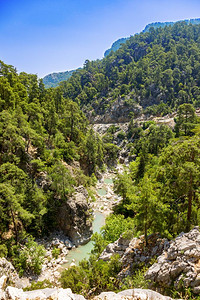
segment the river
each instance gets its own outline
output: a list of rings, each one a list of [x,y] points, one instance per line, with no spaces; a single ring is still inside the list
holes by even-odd
[[[114,195],[113,188],[113,180],[111,176],[113,176],[112,172],[111,174],[107,175],[106,176],[101,182],[98,182],[97,187],[97,200],[94,207],[93,233],[98,232],[96,233],[100,233],[101,228],[104,224],[105,226],[105,221],[106,215],[108,215],[111,211],[110,209],[114,201],[118,200],[118,196]],[[84,259],[88,259],[92,250],[94,245],[92,241],[89,241],[86,245],[81,245],[76,248],[71,249],[66,257],[66,258],[68,262],[67,263],[62,266],[64,267],[69,267],[74,262],[77,266],[80,261]],[[110,198],[113,196],[113,199]]]

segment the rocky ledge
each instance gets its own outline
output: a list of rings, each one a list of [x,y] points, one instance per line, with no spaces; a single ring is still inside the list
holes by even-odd
[[[64,234],[69,237],[73,244],[77,245],[86,243],[89,241],[92,234],[92,218],[90,212],[90,206],[88,202],[88,195],[87,190],[82,186],[76,187],[76,191],[71,198],[66,201],[63,206],[59,209],[58,218],[59,229],[63,231]]]
[[[133,266],[142,263],[148,263],[153,257],[157,257],[157,262],[152,265],[145,274],[145,279],[149,281],[149,287],[160,291],[173,286],[177,289],[186,288],[191,288],[195,294],[200,294],[200,236],[199,227],[195,227],[189,233],[181,233],[175,240],[169,241],[166,239],[162,239],[156,234],[148,236],[148,244],[146,247],[143,235],[139,238],[127,239],[122,236],[115,242],[108,245],[99,258],[107,262],[115,254],[119,254],[122,265],[122,270],[118,275],[119,279],[132,274],[131,271]]]
[[[175,240],[170,242],[170,247],[166,250],[158,257],[157,262],[150,267],[146,274],[145,278],[151,281],[150,286],[152,287],[156,286],[161,288],[168,287],[174,285],[175,288],[184,287],[184,288],[191,287],[194,293],[199,294],[200,292],[200,236],[199,227],[196,227],[187,233],[181,233]]]
[[[59,288],[49,288],[31,291],[25,292],[21,289],[18,289],[14,287],[9,286],[5,289],[1,285],[0,294],[0,299],[3,300],[86,300],[85,296],[73,294],[70,288],[65,289]],[[162,295],[156,292],[150,290],[136,289],[128,289],[130,290],[125,290],[116,294],[117,293],[111,292],[104,292],[97,296],[92,299],[96,300],[139,300],[137,299],[144,300],[172,300],[172,298]],[[4,282],[5,284],[5,277]]]
[[[131,271],[133,266],[134,265],[142,263],[148,263],[152,258],[161,254],[163,250],[167,249],[169,247],[169,243],[167,239],[161,239],[159,234],[153,234],[148,236],[148,246],[145,245],[145,241],[144,236],[138,237],[140,238],[135,238],[129,239],[122,236],[115,242],[108,245],[101,255],[99,259],[106,261],[110,260],[111,257],[115,254],[120,255],[120,260],[122,264],[122,269],[118,276],[120,278],[127,277],[125,276],[131,275]]]
[[[94,300],[172,300],[172,298],[165,296],[162,295],[154,291],[147,289],[130,289],[117,293],[117,294],[113,292],[104,292],[94,298]]]

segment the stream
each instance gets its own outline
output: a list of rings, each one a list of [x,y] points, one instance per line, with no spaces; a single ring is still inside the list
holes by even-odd
[[[105,210],[109,207],[111,207],[113,202],[114,201],[118,200],[114,194],[113,189],[112,191],[113,185],[113,180],[111,176],[104,178],[103,181],[99,182],[97,185],[97,200],[94,207],[93,233],[100,233],[101,228],[104,224],[105,226],[105,221],[106,215],[110,214],[110,210],[106,211],[103,210]],[[84,259],[88,259],[92,250],[94,245],[92,241],[89,241],[86,245],[81,245],[76,248],[71,249],[66,257],[66,258],[68,262],[62,266],[64,267],[64,268],[74,264],[78,265],[79,262]],[[111,197],[113,195],[114,200],[112,202]]]
[[[84,259],[88,259],[90,255],[90,253],[93,248],[93,241],[89,241],[87,244],[79,246],[76,248],[71,249],[66,257],[66,258],[68,261],[65,265],[65,267],[69,267],[73,261],[77,266],[79,262]],[[96,233],[100,233],[100,230],[103,225],[105,225],[105,216],[104,214],[97,211],[94,215],[93,228],[93,233],[98,232]]]

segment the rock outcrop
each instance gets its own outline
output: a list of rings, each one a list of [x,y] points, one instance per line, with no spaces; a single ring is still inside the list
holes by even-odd
[[[73,294],[70,288],[66,289],[58,288],[49,288],[25,292],[21,289],[20,289],[13,287],[9,286],[4,290],[6,291],[0,290],[0,299],[3,300],[46,300],[44,299],[53,300],[84,300],[85,298],[81,295],[79,295]]]
[[[147,289],[130,289],[117,293],[117,294],[113,292],[104,292],[94,298],[94,300],[172,300],[172,298],[165,296],[162,295],[154,291]]]
[[[70,239],[75,245],[83,244],[88,242],[91,236],[92,232],[92,221],[90,213],[89,214],[90,207],[87,201],[88,197],[88,193],[84,187],[80,186],[70,199],[69,198],[63,206],[59,209],[58,218],[59,229],[63,231]]]
[[[120,254],[120,260],[122,263],[122,271],[117,275],[121,278],[131,275],[131,270],[133,265],[143,263],[148,263],[153,257],[161,254],[163,250],[167,249],[169,246],[169,242],[165,239],[161,239],[158,234],[153,234],[148,236],[148,246],[145,246],[144,236],[137,238],[127,239],[122,236],[115,242],[108,245],[101,255],[99,259],[106,261],[110,260],[111,257],[115,254]]]
[[[111,99],[107,99],[105,103],[104,99],[101,106],[101,104],[98,106],[94,108],[94,111],[89,111],[91,112],[85,111],[85,112],[88,118],[91,123],[121,123],[128,122],[130,121],[132,116],[134,115],[135,117],[140,115],[142,112],[142,107],[136,103],[132,101],[127,100],[120,98],[119,98],[111,104],[109,108],[106,109],[106,111],[102,110],[102,106],[103,107],[111,101]]]
[[[73,294],[70,288],[65,289],[59,288],[49,288],[31,291],[25,292],[21,289],[16,288],[14,287],[8,286],[5,290],[1,289],[0,292],[0,299],[3,300],[86,300],[85,296]],[[116,294],[117,293],[111,292],[103,292],[98,296],[94,297],[94,300],[140,300],[172,300],[172,298],[166,296],[162,296],[162,295],[156,292],[150,290],[136,289],[128,289],[130,290],[125,290]]]
[[[170,242],[170,247],[161,254],[158,258],[157,262],[150,267],[145,276],[146,279],[150,280],[150,285],[152,288],[155,284],[158,287],[168,287],[173,285],[177,288],[182,287],[191,287],[194,293],[199,294],[200,292],[200,234],[199,229],[200,228],[196,227],[187,233],[181,233],[175,240]]]
[[[19,279],[18,273],[17,272],[12,264],[4,258],[0,258],[0,288],[4,287],[6,282],[8,281],[8,282],[16,285],[18,283]],[[6,275],[6,280],[5,278]]]

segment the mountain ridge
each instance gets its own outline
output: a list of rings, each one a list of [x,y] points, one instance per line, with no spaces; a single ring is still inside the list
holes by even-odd
[[[148,30],[152,27],[155,29],[161,27],[163,27],[173,25],[178,22],[186,22],[187,24],[191,24],[195,25],[196,24],[200,24],[200,18],[195,18],[197,19],[189,19],[177,21],[171,22],[154,22],[150,23],[145,26],[144,30],[140,31],[144,33],[150,31]],[[125,38],[121,38],[115,41],[109,49],[105,51],[104,56],[105,58],[111,51],[115,51],[119,49],[121,45],[131,38],[132,35],[130,35],[130,37]],[[137,32],[136,34],[138,34]]]
[[[76,70],[72,70],[61,72],[57,72],[51,73],[43,77],[43,81],[46,88],[54,87],[58,86],[60,82],[67,80],[72,76],[73,72],[77,70],[76,68]],[[144,32],[148,32],[151,27],[154,27],[154,29],[161,27],[173,25],[178,22],[185,22],[188,24],[200,24],[200,18],[197,18],[193,19],[189,19],[172,22],[154,22],[146,25],[144,29],[140,32],[146,33]],[[126,41],[130,39],[133,35],[128,36],[130,37],[123,37],[117,40],[112,43],[111,47],[104,52],[104,57],[108,56],[109,55],[111,51],[116,51],[120,48],[122,44],[126,43]]]

